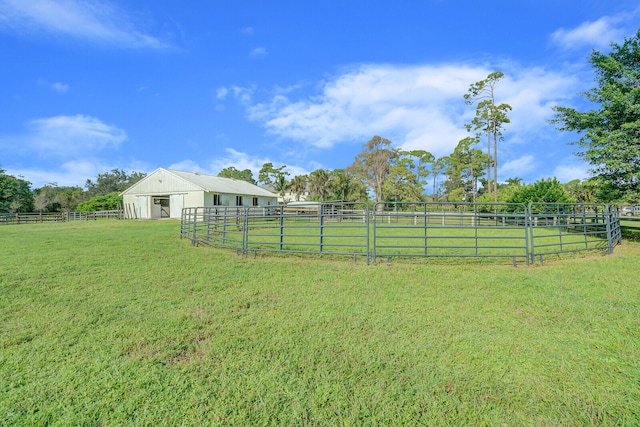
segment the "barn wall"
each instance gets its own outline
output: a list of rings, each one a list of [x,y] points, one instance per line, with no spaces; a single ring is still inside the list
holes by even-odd
[[[123,202],[126,215],[131,218],[140,218],[144,219],[149,218],[150,206],[150,200],[149,196],[132,194],[130,195],[123,195]]]
[[[221,194],[221,206],[234,207],[236,206],[236,194]],[[273,206],[277,205],[277,198],[263,197],[258,197],[258,206]],[[253,206],[253,200],[254,196],[250,195],[242,195],[242,206],[249,207]],[[213,206],[213,193],[207,193],[206,202],[208,203],[203,206]]]
[[[183,207],[199,207],[204,206],[205,200],[205,195],[204,191],[191,191],[184,194]]]

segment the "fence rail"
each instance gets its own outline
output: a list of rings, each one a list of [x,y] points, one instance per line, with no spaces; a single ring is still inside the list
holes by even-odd
[[[614,246],[621,242],[622,238],[621,233],[619,215],[616,208],[605,205],[555,204],[532,203],[529,207],[531,218],[535,219],[530,229],[532,243],[531,252],[531,260],[539,255],[541,264],[543,256],[561,253],[576,252],[592,249],[612,253]]]
[[[346,255],[365,258],[367,262],[377,262],[378,258],[409,257],[466,257],[511,258],[514,265],[518,262],[532,263],[537,258],[541,264],[546,255],[594,250],[612,253],[615,246],[621,242],[620,218],[616,209],[606,205],[544,204],[440,203],[377,203],[372,210],[364,203],[325,202],[314,206],[296,207],[281,206],[260,208],[226,207],[183,208],[179,237],[191,239],[192,245],[205,244],[234,248],[244,255],[260,252],[289,252]]]
[[[55,222],[65,222],[85,220],[114,219],[123,219],[123,214],[121,210],[109,210],[105,211],[86,212],[42,213],[22,213],[0,214],[0,225],[26,224]]]

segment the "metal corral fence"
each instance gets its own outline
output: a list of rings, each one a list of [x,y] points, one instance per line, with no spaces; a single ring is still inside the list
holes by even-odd
[[[22,213],[0,214],[0,225],[24,224],[54,222],[61,222],[80,221],[104,219],[123,219],[123,210],[105,210],[107,211],[85,212],[44,213]]]
[[[545,255],[573,252],[578,252],[590,249],[598,249],[609,254],[613,253],[614,247],[622,242],[622,236],[618,211],[616,207],[602,204],[593,204],[589,205],[577,204],[533,203],[529,205],[531,221],[529,228],[531,235],[531,260],[538,256],[541,264]]]
[[[518,261],[529,264],[548,255],[589,250],[599,250],[605,253],[612,253],[615,246],[621,242],[620,222],[617,210],[606,205],[548,204],[454,203],[378,203],[371,210],[366,203],[326,202],[302,207],[282,206],[272,207],[204,207],[183,209],[180,233],[181,238],[190,238],[193,245],[204,244],[233,248],[244,255],[260,252],[283,252],[346,255],[365,258],[367,262],[396,257],[467,257],[510,258],[515,265]]]
[[[470,203],[391,203],[391,210],[386,210],[390,205],[379,203],[375,205],[373,220],[373,244],[372,257],[374,263],[378,257],[477,257],[512,258],[514,264],[519,260],[529,263],[529,249],[528,220],[526,206],[521,204],[494,204],[482,205]]]
[[[219,246],[235,248],[243,253],[272,252],[294,252],[362,256],[369,257],[369,211],[367,203],[322,203],[311,207],[289,207],[285,205],[270,207],[251,207],[241,208],[219,207],[184,208],[182,212],[181,231],[181,238],[190,238],[194,244],[203,243]]]

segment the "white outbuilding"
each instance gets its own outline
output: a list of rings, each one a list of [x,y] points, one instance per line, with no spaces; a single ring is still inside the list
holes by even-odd
[[[154,171],[122,193],[125,216],[129,218],[149,219],[162,218],[180,218],[183,207],[202,207],[223,206],[240,207],[244,206],[259,207],[274,206],[278,204],[277,195],[263,188],[245,181],[204,174],[161,168]]]

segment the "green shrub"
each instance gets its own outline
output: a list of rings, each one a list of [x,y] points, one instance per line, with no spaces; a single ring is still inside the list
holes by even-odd
[[[119,208],[122,204],[122,198],[118,192],[114,192],[103,196],[98,196],[94,197],[87,201],[80,203],[77,207],[77,211],[89,212],[107,210],[114,210]]]
[[[527,205],[532,202],[545,203],[575,203],[575,198],[568,193],[560,182],[555,178],[542,179],[537,181],[533,184],[520,187],[511,196],[508,202],[513,203],[521,203]]]

